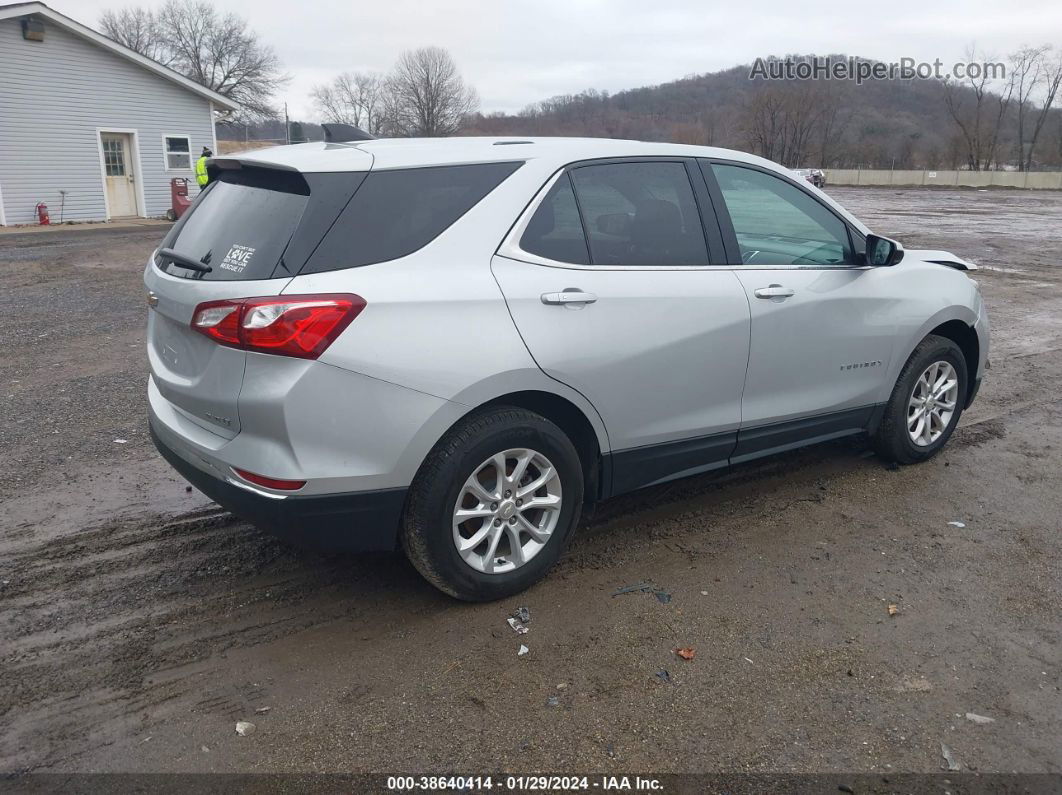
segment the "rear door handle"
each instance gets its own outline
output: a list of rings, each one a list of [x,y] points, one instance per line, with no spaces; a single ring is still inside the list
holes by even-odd
[[[566,289],[565,291],[544,293],[541,296],[542,303],[549,305],[591,304],[597,301],[597,296],[594,294],[575,289]]]
[[[754,291],[755,296],[762,299],[785,298],[795,295],[795,289],[784,287],[778,284],[773,284],[767,287],[759,288]]]

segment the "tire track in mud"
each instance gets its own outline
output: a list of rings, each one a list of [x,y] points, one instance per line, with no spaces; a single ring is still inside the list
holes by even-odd
[[[398,556],[374,557],[324,556],[287,547],[222,510],[210,508],[174,517],[154,516],[127,518],[34,543],[24,527],[3,532],[5,537],[15,536],[14,551],[0,562],[0,636],[3,640],[0,656],[0,770],[27,770],[68,758],[64,748],[95,746],[163,719],[167,702],[193,703],[203,711],[239,712],[262,688],[198,698],[196,676],[209,658],[234,646],[253,646],[371,609],[395,589],[417,592],[412,574]]]

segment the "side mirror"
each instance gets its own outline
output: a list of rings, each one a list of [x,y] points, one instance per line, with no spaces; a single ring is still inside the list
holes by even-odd
[[[866,264],[875,267],[884,267],[896,265],[903,259],[904,253],[902,245],[894,240],[873,234],[869,234],[866,239]]]

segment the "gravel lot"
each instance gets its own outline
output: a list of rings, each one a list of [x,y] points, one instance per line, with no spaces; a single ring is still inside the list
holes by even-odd
[[[853,440],[786,455],[718,477],[693,478],[612,501],[603,507],[550,578],[515,600],[487,605],[461,605],[434,592],[400,556],[324,557],[288,549],[191,493],[156,455],[146,435],[143,262],[162,231],[92,229],[0,236],[0,374],[0,671],[0,771],[678,772],[723,771],[938,772],[945,742],[966,771],[1062,772],[1062,521],[1062,276],[1062,193],[835,189],[834,194],[876,229],[914,247],[944,248],[976,261],[993,322],[992,367],[979,398],[945,452],[926,465],[890,470]],[[533,613],[528,635],[516,637],[504,618],[522,604]],[[611,596],[621,586],[647,581],[671,593],[669,604],[643,592]],[[237,719],[256,723],[253,736],[236,736]],[[671,651],[686,645],[697,650],[689,663]],[[984,725],[965,718],[967,712],[994,718]]]

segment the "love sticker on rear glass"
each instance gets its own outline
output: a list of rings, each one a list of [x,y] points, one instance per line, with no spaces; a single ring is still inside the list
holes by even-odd
[[[221,268],[238,273],[243,272],[251,260],[255,252],[255,248],[238,244],[233,244],[224,258],[220,265]]]

